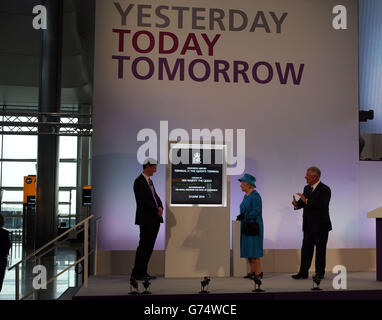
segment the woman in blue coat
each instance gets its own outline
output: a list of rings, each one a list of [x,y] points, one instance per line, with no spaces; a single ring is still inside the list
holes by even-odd
[[[244,176],[239,179],[242,191],[246,193],[242,202],[240,205],[240,214],[238,217],[241,222],[241,229],[242,230],[244,222],[258,222],[260,231],[258,235],[254,236],[245,234],[241,231],[240,248],[242,258],[248,258],[248,262],[250,267],[250,271],[244,278],[250,278],[256,275],[257,276],[262,278],[263,274],[261,267],[260,259],[263,255],[263,234],[262,205],[262,201],[260,195],[255,189],[256,188],[255,184],[256,178],[249,174],[244,174]]]

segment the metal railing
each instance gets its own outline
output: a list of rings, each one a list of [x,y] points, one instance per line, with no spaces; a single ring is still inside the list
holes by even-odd
[[[32,111],[28,112],[24,111],[18,111],[0,110],[0,134],[11,135],[50,135],[73,136],[92,136],[93,131],[92,126],[92,114],[72,113],[48,112],[44,112]]]
[[[40,265],[41,257],[54,249],[58,244],[56,242],[71,232],[76,230],[79,227],[83,225],[84,237],[84,256],[75,262],[46,281],[46,285],[52,282],[62,274],[78,264],[83,261],[84,262],[83,279],[83,284],[86,289],[88,285],[88,278],[89,256],[90,254],[94,253],[94,275],[97,275],[97,257],[98,251],[97,244],[98,224],[98,220],[102,219],[99,217],[94,219],[96,229],[95,232],[95,244],[94,249],[89,252],[89,221],[94,218],[94,214],[89,216],[71,228],[67,230],[57,237],[47,243],[32,253],[22,260],[10,267],[8,270],[9,271],[15,268],[16,276],[15,275],[16,287],[15,285],[16,300],[22,300],[28,297],[37,291],[42,289],[33,289],[32,291],[20,298],[20,265],[25,262],[36,256]],[[39,255],[38,254],[53,244],[55,245],[48,250]]]
[[[15,256],[17,255],[18,257],[21,253],[22,249],[23,238],[23,234],[22,230],[15,229],[10,231],[10,237],[12,245],[10,249],[10,254],[11,259]],[[14,251],[15,249],[15,253]]]

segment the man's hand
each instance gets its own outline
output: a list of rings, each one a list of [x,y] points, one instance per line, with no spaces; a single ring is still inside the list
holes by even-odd
[[[294,207],[297,207],[297,202],[294,195],[293,194],[293,198],[292,203]]]
[[[163,209],[164,208],[160,207],[158,209],[158,216],[161,217],[162,217],[163,213]]]
[[[307,198],[301,193],[297,193],[297,194],[306,205],[307,202]]]

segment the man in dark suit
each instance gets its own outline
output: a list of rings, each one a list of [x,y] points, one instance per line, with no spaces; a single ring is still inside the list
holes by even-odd
[[[331,196],[331,189],[320,181],[321,172],[319,168],[315,167],[309,167],[307,171],[305,178],[308,184],[304,188],[303,194],[296,193],[301,198],[297,201],[294,195],[292,203],[295,210],[303,208],[303,240],[301,252],[301,261],[299,273],[291,276],[295,279],[304,279],[308,278],[308,273],[313,257],[314,247],[316,247],[315,276],[321,279],[324,278],[326,262],[326,249],[329,232],[332,228],[329,212],[329,204]]]
[[[152,159],[147,159],[143,165],[143,173],[134,181],[134,192],[137,204],[135,224],[139,225],[140,231],[140,238],[138,247],[136,252],[135,263],[131,276],[131,278],[138,280],[142,280],[146,278],[151,279],[155,279],[155,277],[148,275],[147,270],[149,260],[153,251],[154,245],[159,231],[160,223],[163,223],[163,206],[161,201],[155,190],[154,186],[150,178],[156,172],[157,166],[156,160]]]
[[[4,218],[0,213],[0,291],[1,293],[3,281],[5,274],[7,263],[7,257],[11,246],[11,242],[9,237],[9,233],[7,230],[3,229],[4,223]]]

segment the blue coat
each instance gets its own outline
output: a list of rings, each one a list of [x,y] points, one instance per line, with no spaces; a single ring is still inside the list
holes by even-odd
[[[242,258],[258,258],[263,256],[263,229],[264,231],[262,216],[262,201],[260,196],[258,192],[255,190],[248,195],[249,196],[245,195],[243,200],[240,206],[240,213],[245,215],[241,223],[241,229],[244,221],[251,222],[255,221],[259,224],[260,232],[258,236],[251,236],[241,233],[240,244],[240,254]]]

